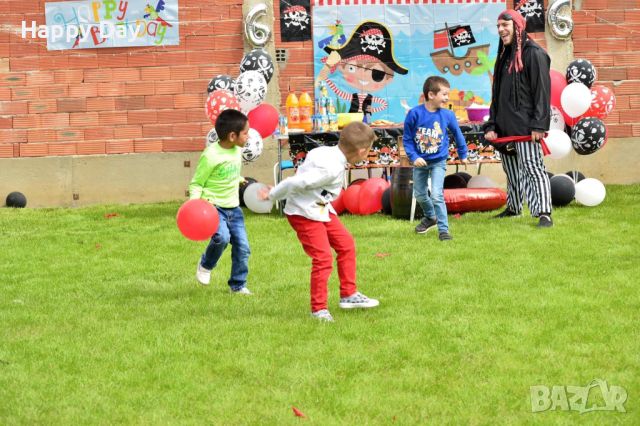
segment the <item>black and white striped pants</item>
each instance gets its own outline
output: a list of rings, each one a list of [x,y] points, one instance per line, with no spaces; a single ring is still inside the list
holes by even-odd
[[[543,213],[551,214],[551,195],[549,178],[545,170],[541,145],[533,142],[515,142],[516,155],[502,155],[502,165],[507,177],[507,208],[514,213],[521,213],[525,193],[531,216],[536,217]]]

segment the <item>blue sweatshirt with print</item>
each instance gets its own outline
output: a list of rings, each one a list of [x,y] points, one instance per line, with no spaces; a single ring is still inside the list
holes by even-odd
[[[426,105],[422,104],[411,109],[407,114],[404,124],[403,143],[405,151],[412,164],[419,156],[429,163],[433,163],[448,159],[449,152],[449,138],[447,130],[451,131],[454,136],[459,158],[463,159],[467,158],[467,145],[453,111],[441,108],[434,112],[427,111]]]

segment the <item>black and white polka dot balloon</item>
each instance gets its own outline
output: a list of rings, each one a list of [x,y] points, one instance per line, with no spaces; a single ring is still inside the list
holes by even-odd
[[[567,68],[566,77],[567,83],[573,83],[575,82],[582,83],[590,88],[597,79],[597,71],[590,61],[585,59],[577,59],[572,61]]]
[[[246,54],[242,60],[240,66],[240,72],[251,71],[257,71],[261,73],[265,79],[266,82],[269,83],[274,73],[274,65],[271,57],[265,50],[257,48],[259,49],[254,49]]]
[[[603,146],[606,140],[606,128],[604,124],[600,119],[593,117],[586,117],[579,120],[573,128],[571,136],[572,145],[575,151],[581,155],[588,155],[594,153]]]
[[[215,129],[216,128],[212,128],[208,133],[206,137],[206,145],[207,147],[218,142],[219,142],[219,138]]]
[[[239,103],[241,111],[246,114],[261,103],[264,99],[266,95],[267,87],[266,81],[261,73],[257,71],[245,71],[237,78],[234,90],[234,92]]]
[[[261,136],[257,130],[251,128],[249,131],[249,137],[242,150],[242,157],[245,162],[252,162],[256,160],[261,154],[263,149],[263,141]]]
[[[231,76],[227,75],[217,75],[209,82],[207,90],[209,94],[215,90],[222,89],[228,90],[232,92],[234,91],[235,81]]]

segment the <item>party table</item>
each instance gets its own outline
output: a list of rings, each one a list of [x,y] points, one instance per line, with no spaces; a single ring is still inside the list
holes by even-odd
[[[377,137],[372,146],[367,159],[352,166],[351,169],[364,169],[383,168],[387,170],[401,165],[401,159],[405,155],[402,146],[403,127],[396,126],[384,127],[372,127]],[[296,169],[303,162],[308,152],[320,146],[336,146],[340,137],[340,131],[330,131],[328,132],[291,132],[288,136],[279,138],[278,149],[278,164],[282,164],[282,150],[288,143],[289,147],[289,155]],[[468,160],[477,165],[477,171],[479,175],[483,163],[500,163],[499,153],[485,141],[481,122],[461,122],[459,125],[467,143],[468,151]],[[455,143],[451,134],[449,136],[450,142],[448,164],[458,167],[461,163],[458,158]],[[280,169],[278,176],[278,182],[282,178]]]

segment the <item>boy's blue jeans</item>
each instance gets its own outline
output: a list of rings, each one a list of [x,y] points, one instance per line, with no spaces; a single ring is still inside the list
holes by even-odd
[[[250,249],[244,222],[244,217],[241,207],[229,208],[216,207],[219,215],[219,227],[216,233],[211,239],[201,259],[201,263],[202,267],[211,270],[216,266],[225,249],[230,242],[232,246],[231,256],[232,260],[231,274],[228,284],[234,291],[238,290],[247,285],[246,284],[248,273],[248,261],[250,253]]]
[[[439,233],[448,232],[448,224],[447,211],[444,199],[443,188],[446,169],[446,159],[433,163],[427,163],[427,165],[422,167],[414,167],[413,172],[413,186],[414,196],[422,208],[426,218],[431,218],[436,217]],[[428,189],[428,181],[431,177],[431,195],[429,198]]]

